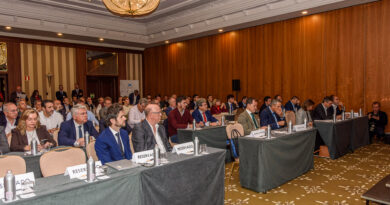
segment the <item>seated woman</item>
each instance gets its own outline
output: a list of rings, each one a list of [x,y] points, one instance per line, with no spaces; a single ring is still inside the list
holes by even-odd
[[[311,126],[313,125],[313,121],[311,117],[311,112],[314,108],[314,103],[312,100],[308,99],[303,104],[302,108],[300,108],[296,114],[296,123],[297,125],[302,124],[304,124],[304,120],[306,117],[307,121],[307,125],[309,126]]]
[[[219,114],[223,112],[227,112],[227,110],[224,102],[223,104],[222,104],[220,99],[216,99],[214,104],[211,108],[211,110],[210,110],[212,115],[217,114]]]
[[[16,128],[12,130],[12,136],[10,148],[11,151],[18,151],[22,152],[31,150],[31,143],[32,139],[36,139],[38,143],[38,151],[42,150],[47,148],[56,146],[56,142],[46,129],[46,127],[40,125],[39,120],[39,116],[36,110],[30,109],[26,109],[23,113]]]

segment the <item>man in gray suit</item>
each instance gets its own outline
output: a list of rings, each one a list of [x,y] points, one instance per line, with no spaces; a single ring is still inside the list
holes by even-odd
[[[0,126],[0,154],[4,154],[9,152],[10,151],[8,141],[5,133],[5,129],[4,126]]]
[[[132,139],[134,150],[136,152],[144,151],[153,149],[157,143],[161,153],[170,152],[172,149],[168,140],[164,126],[158,124],[161,119],[161,108],[156,104],[150,104],[146,106],[145,110],[146,119],[139,123],[134,126],[133,132]]]
[[[253,131],[260,128],[260,122],[255,118],[255,114],[254,114],[257,108],[257,104],[258,104],[256,100],[252,98],[248,98],[247,101],[247,105],[246,110],[239,115],[238,119],[238,123],[239,123],[243,126],[244,130],[244,135],[248,135]],[[264,129],[265,129],[265,127],[261,128]]]

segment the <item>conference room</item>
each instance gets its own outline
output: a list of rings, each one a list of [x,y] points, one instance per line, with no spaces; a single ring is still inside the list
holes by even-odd
[[[0,204],[136,204],[142,205],[167,204],[215,205],[268,204],[273,205],[390,204],[390,134],[387,115],[390,111],[389,59],[390,55],[390,0],[102,0],[0,0]]]

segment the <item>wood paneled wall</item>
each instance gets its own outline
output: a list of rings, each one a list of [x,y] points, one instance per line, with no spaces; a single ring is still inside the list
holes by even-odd
[[[267,95],[281,94],[286,102],[293,95],[299,96],[302,101],[309,98],[319,103],[325,95],[337,94],[346,105],[346,110],[364,108],[365,112],[371,108],[371,103],[376,100],[382,102],[382,109],[390,113],[390,1],[386,0],[303,17],[259,26],[231,32],[146,49],[144,53],[144,93],[168,95],[173,93],[187,95],[195,93],[204,96],[210,94],[225,100],[225,95],[232,93],[232,79],[241,79],[241,85],[240,97],[245,95],[257,98],[262,98]]]

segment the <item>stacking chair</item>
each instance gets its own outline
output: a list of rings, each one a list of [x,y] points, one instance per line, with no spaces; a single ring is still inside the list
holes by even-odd
[[[89,158],[89,156],[93,156],[91,157],[95,160],[93,161],[97,161],[99,160],[96,153],[95,148],[95,143],[96,141],[94,140],[88,144],[86,148],[87,157]]]
[[[129,140],[131,152],[134,154],[134,149],[132,139],[132,131],[129,135]]]
[[[238,142],[238,138],[242,136],[244,136],[244,130],[241,124],[237,123],[233,124],[229,124],[226,128],[226,130],[228,138],[227,143],[232,153],[235,160],[234,161],[232,164],[231,169],[230,175],[228,179],[229,182],[230,180],[234,170],[234,166],[237,165],[239,166],[239,161]]]
[[[53,132],[53,138],[58,146],[58,136],[59,130],[57,130]]]
[[[292,111],[287,111],[286,114],[286,122],[287,124],[290,120],[291,121],[293,126],[294,125],[296,124],[296,117],[294,112]]]
[[[27,173],[26,172],[26,165],[25,161],[22,157],[18,156],[10,155],[2,155],[4,156],[0,156],[0,178],[4,177],[9,169],[10,170],[11,170],[14,175]]]
[[[63,148],[61,148],[55,149],[46,153],[41,156],[40,161],[40,166],[43,177],[47,177],[55,175],[64,174],[66,170],[67,167],[78,165],[86,163],[86,158],[85,154],[83,150],[79,148],[67,147]]]

